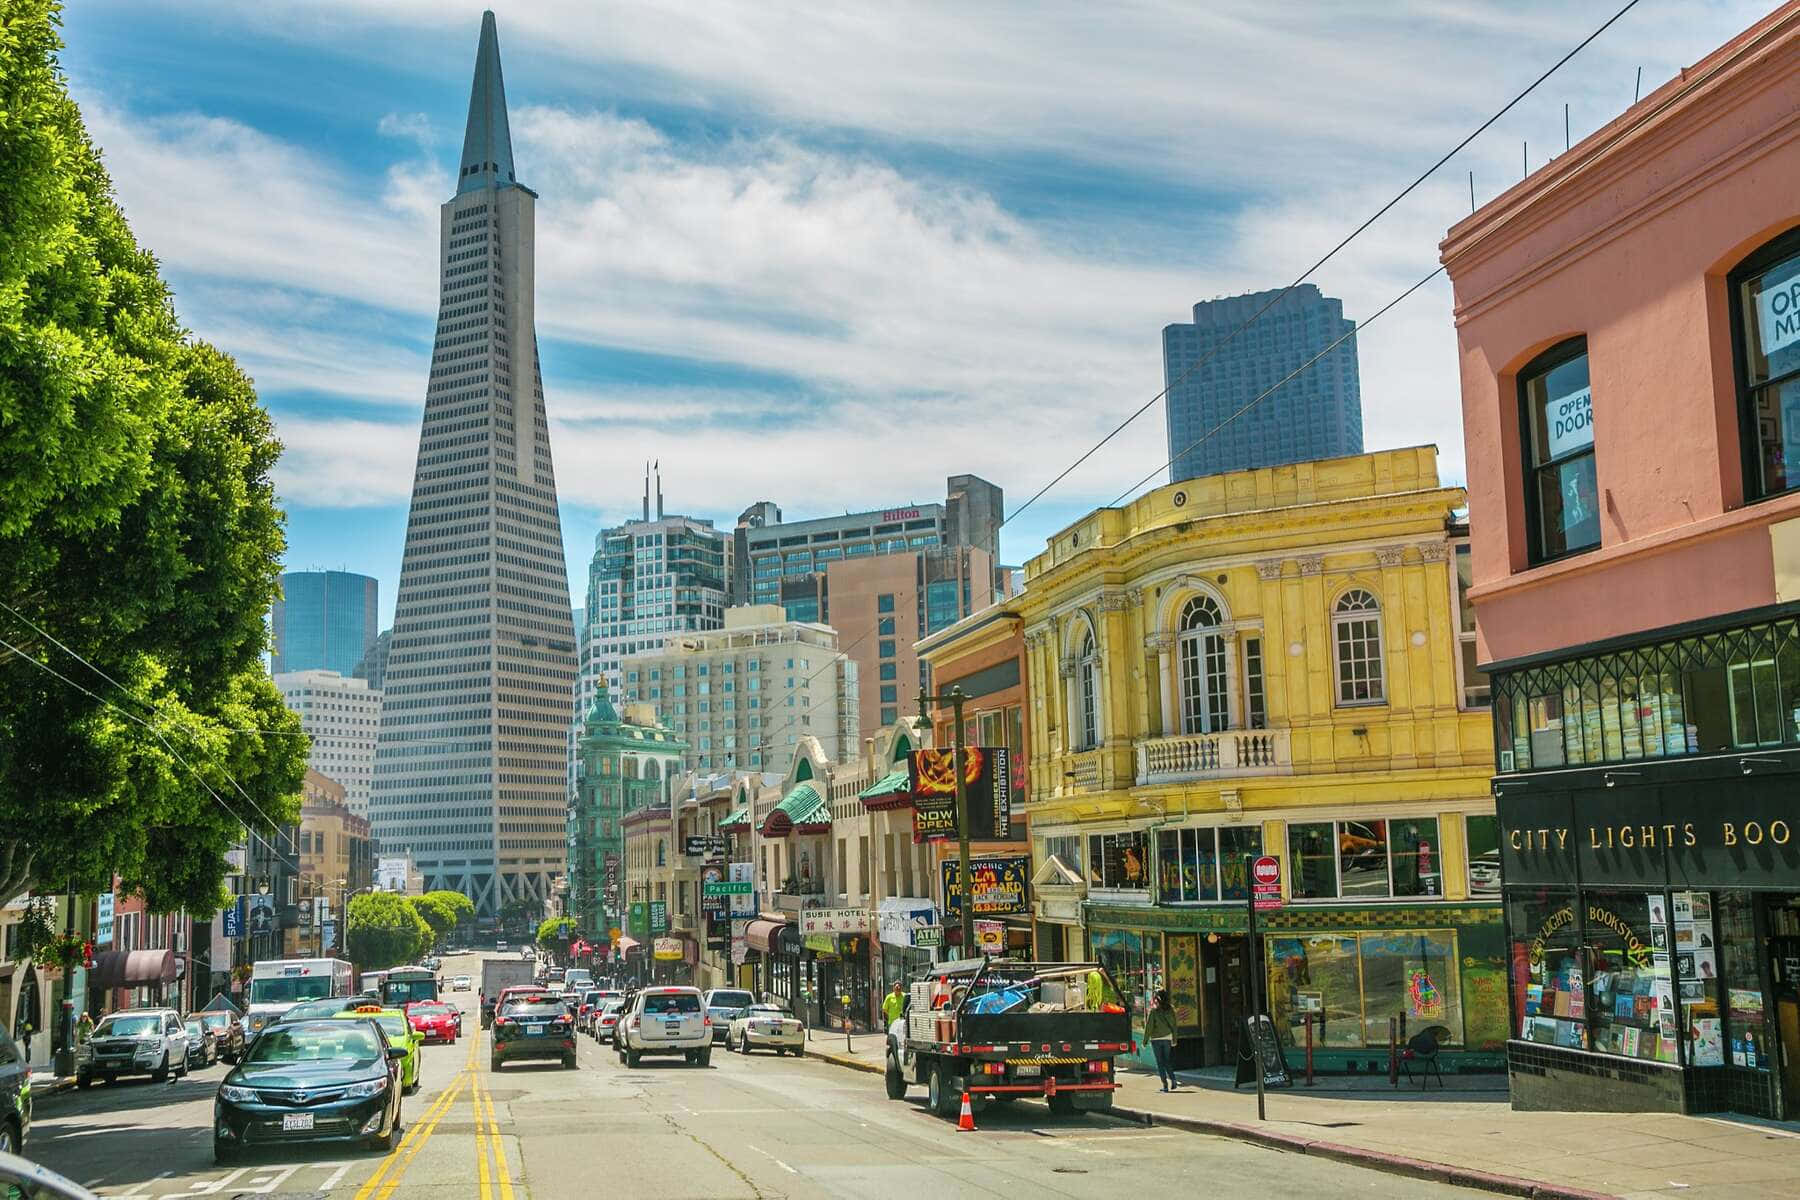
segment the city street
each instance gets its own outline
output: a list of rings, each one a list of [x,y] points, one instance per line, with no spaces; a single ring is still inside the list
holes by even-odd
[[[884,1099],[880,1077],[817,1062],[716,1052],[708,1070],[660,1059],[626,1071],[609,1049],[583,1038],[578,1071],[530,1063],[489,1071],[483,1037],[466,1037],[456,1045],[426,1048],[420,1091],[406,1101],[407,1136],[392,1154],[332,1150],[264,1157],[227,1168],[213,1166],[209,1133],[211,1095],[228,1069],[223,1064],[170,1084],[128,1082],[43,1101],[26,1153],[109,1198],[321,1194],[365,1200],[589,1196],[603,1183],[611,1194],[664,1197],[1091,1195],[1098,1186],[1110,1194],[1165,1194],[1205,1187],[1242,1193],[1415,1197],[1480,1194],[1174,1130],[1148,1129],[1108,1118],[1051,1119],[1037,1103],[986,1112],[972,1135],[925,1113],[921,1094],[902,1104]],[[453,993],[470,1031],[477,1030],[474,993]],[[443,974],[480,973],[477,958],[445,959]]]

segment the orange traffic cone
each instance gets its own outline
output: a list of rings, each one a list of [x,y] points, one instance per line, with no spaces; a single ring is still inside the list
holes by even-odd
[[[975,1131],[975,1127],[970,1096],[966,1089],[962,1092],[961,1109],[957,1127],[959,1131]]]

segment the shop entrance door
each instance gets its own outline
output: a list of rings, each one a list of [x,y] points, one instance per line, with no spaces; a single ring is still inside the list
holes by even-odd
[[[1245,1019],[1249,1011],[1248,984],[1247,973],[1249,968],[1246,938],[1239,936],[1222,936],[1219,942],[1218,991],[1220,1002],[1220,1019],[1222,1063],[1228,1065],[1236,1062]]]
[[[1767,902],[1769,975],[1772,984],[1773,1020],[1778,1044],[1773,1050],[1775,1064],[1780,1073],[1784,1115],[1790,1121],[1800,1118],[1800,897],[1770,897]]]

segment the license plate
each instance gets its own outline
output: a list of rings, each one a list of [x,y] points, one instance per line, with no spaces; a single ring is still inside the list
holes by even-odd
[[[282,1118],[282,1128],[284,1132],[291,1131],[311,1131],[314,1127],[314,1115],[309,1113],[300,1114],[284,1114]]]
[[[1042,1066],[1038,1064],[1019,1064],[1014,1066],[1014,1074],[1018,1077],[1038,1077],[1042,1075]]]
[[[527,1025],[527,1034],[535,1036],[544,1034],[545,1026],[541,1024]]]

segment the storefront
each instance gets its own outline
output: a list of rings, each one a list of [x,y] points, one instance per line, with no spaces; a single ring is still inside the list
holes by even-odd
[[[882,900],[876,918],[878,943],[871,948],[879,954],[879,988],[884,995],[896,982],[907,984],[924,973],[936,961],[936,947],[941,946],[943,932],[934,903],[929,898],[889,897]]]
[[[750,950],[762,956],[761,990],[771,1002],[783,1004],[798,1015],[802,1014],[802,1006],[810,993],[803,962],[804,949],[797,929],[790,924],[764,919],[749,922],[746,938]]]
[[[1495,720],[1502,772],[1495,781],[1509,953],[1509,1067],[1515,1108],[1740,1113],[1785,1120],[1800,1118],[1800,806],[1800,619],[1786,615],[1759,624],[1694,626],[1650,643],[1591,646],[1578,657],[1501,666],[1495,677]]]

